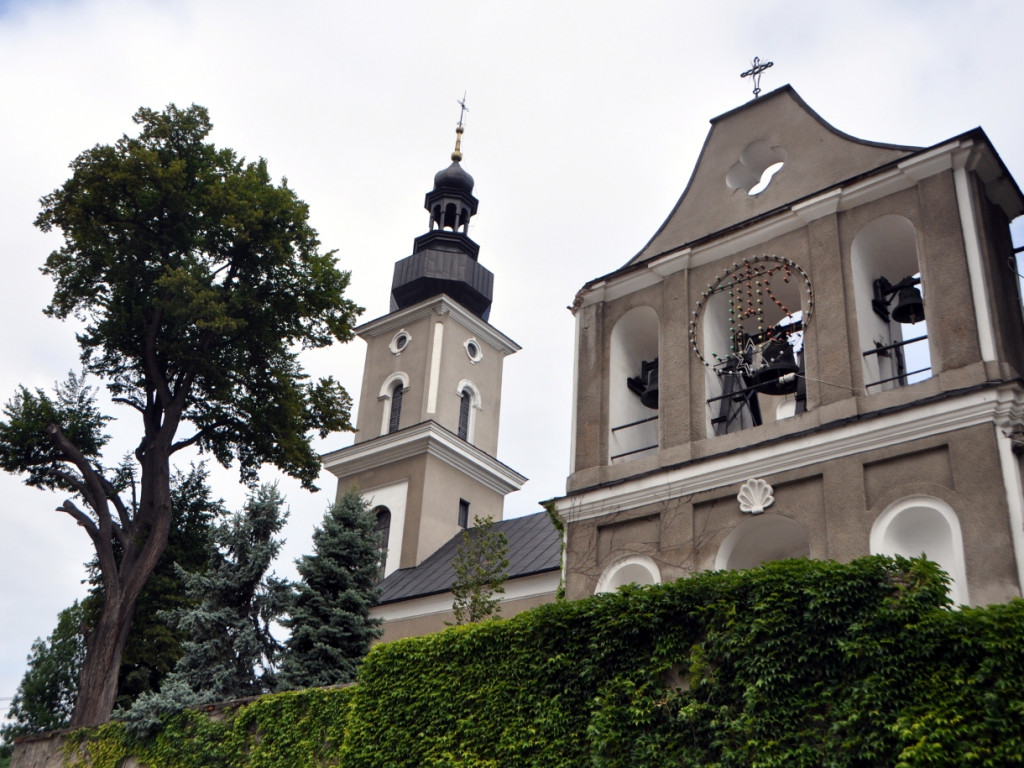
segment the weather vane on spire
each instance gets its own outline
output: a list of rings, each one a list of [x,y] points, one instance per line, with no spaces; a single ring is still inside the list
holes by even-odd
[[[457,137],[456,138],[455,148],[451,156],[452,161],[458,162],[462,160],[461,145],[461,137],[464,130],[463,120],[464,114],[469,109],[466,105],[466,93],[464,92],[463,98],[456,101],[460,106],[460,115],[456,130]]]
[[[762,63],[758,57],[754,57],[751,63],[751,68],[741,74],[742,79],[751,76],[754,87],[753,93],[755,100],[761,92],[760,83],[760,79],[762,72],[773,66],[773,62],[769,61]]]

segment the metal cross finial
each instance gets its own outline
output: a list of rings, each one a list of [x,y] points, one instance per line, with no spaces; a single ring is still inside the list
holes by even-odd
[[[758,57],[754,57],[751,63],[751,68],[741,74],[742,79],[751,75],[754,87],[753,92],[755,100],[759,95],[761,91],[759,85],[760,81],[760,77],[763,71],[773,66],[773,62],[770,61],[762,63]]]
[[[456,101],[460,106],[460,116],[458,124],[459,128],[463,126],[463,121],[464,113],[469,110],[466,104],[466,93],[464,92],[462,99]]]

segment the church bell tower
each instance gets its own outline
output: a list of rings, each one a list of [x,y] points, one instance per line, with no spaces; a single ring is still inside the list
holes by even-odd
[[[493,289],[493,274],[478,262],[479,247],[468,235],[469,224],[478,207],[473,178],[462,167],[461,141],[464,129],[460,118],[450,165],[435,175],[433,188],[424,198],[429,217],[429,231],[415,239],[412,254],[396,263],[391,291],[391,312],[355,329],[367,346],[354,445],[323,456],[324,466],[339,478],[338,495],[356,485],[374,508],[386,553],[384,575],[419,564],[477,517],[502,518],[504,496],[520,488],[527,479],[496,459],[503,361],[520,347],[488,323]]]
[[[566,523],[566,595],[571,599],[631,583],[655,583],[710,569],[739,569],[789,557],[846,560],[870,554],[928,556],[948,572],[950,598],[957,604],[982,605],[1020,597],[1024,592],[1024,328],[1010,221],[1024,213],[1024,196],[983,131],[977,128],[929,147],[895,145],[855,138],[828,124],[789,85],[759,97],[756,85],[753,100],[712,120],[698,163],[674,209],[648,243],[620,269],[585,283],[573,305],[578,332],[574,451],[566,496],[556,501]]]

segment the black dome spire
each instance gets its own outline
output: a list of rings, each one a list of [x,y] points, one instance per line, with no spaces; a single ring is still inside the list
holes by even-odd
[[[471,194],[474,186],[474,179],[461,166],[460,161],[455,160],[447,168],[440,171],[434,176],[434,191],[451,191]]]
[[[392,291],[392,310],[400,309],[441,294],[446,294],[483,319],[488,317],[493,287],[493,274],[477,262],[479,246],[468,237],[469,220],[477,212],[478,201],[472,194],[475,180],[461,166],[461,140],[464,130],[461,120],[456,130],[457,137],[451,165],[434,175],[434,189],[425,196],[425,207],[430,215],[430,231],[414,240],[414,254],[395,264]]]

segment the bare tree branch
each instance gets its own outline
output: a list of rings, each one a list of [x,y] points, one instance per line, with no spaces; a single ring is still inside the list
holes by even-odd
[[[178,451],[196,444],[197,443],[212,432],[216,427],[216,425],[204,428],[190,437],[184,440],[176,442],[171,446],[170,453],[172,454]]]
[[[146,412],[143,406],[131,398],[119,397],[112,397],[111,401],[115,403],[125,404],[142,413]]]

